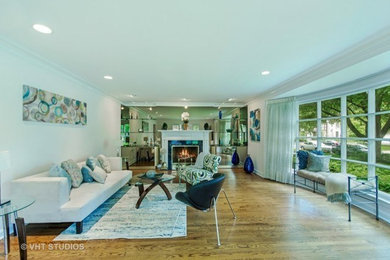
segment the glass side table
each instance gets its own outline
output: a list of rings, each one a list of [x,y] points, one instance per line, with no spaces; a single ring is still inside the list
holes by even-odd
[[[7,203],[1,206],[0,209],[0,215],[2,218],[3,227],[4,239],[4,255],[8,255],[10,251],[10,244],[9,223],[9,215],[13,213],[15,220],[19,218],[17,212],[28,207],[34,203],[35,201],[34,199],[24,197],[26,198],[16,198],[12,199]],[[17,230],[16,228],[16,232],[18,232]]]

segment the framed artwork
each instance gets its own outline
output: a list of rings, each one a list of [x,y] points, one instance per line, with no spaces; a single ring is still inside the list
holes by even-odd
[[[23,85],[23,121],[32,121],[63,124],[86,125],[87,123],[87,103],[47,91],[26,85]]]
[[[249,125],[250,127],[250,139],[253,141],[259,141],[261,140],[260,125],[260,118],[261,114],[260,109],[257,109],[250,111]]]

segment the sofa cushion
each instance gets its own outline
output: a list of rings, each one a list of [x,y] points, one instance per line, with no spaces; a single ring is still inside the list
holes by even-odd
[[[101,167],[102,168],[103,168],[106,173],[111,173],[111,168],[110,161],[105,157],[107,156],[102,155],[98,155],[97,157],[97,161],[98,160]]]
[[[93,171],[97,165],[98,166],[101,167],[97,158],[92,157],[88,157],[86,161],[86,165]]]
[[[92,170],[87,166],[83,166],[81,169],[81,170],[83,177],[83,182],[88,183],[94,182],[94,180],[92,176],[91,177]]]
[[[80,186],[83,180],[83,178],[80,167],[72,160],[68,160],[61,163],[61,167],[70,175],[72,182],[72,187],[77,188]]]
[[[72,189],[70,196],[70,200],[61,206],[61,214],[57,215],[60,220],[61,218],[61,222],[66,222],[81,221],[110,197],[131,179],[132,175],[132,171],[113,171],[112,173],[107,175],[106,183],[102,184],[96,182],[90,183],[83,183],[79,189]]]
[[[307,170],[315,172],[325,172],[329,171],[329,168],[330,156],[317,155],[312,153],[309,153],[308,159]]]
[[[301,169],[303,170],[298,170],[297,175],[306,179],[317,182],[321,184],[325,184],[325,180],[328,175],[333,174],[329,172],[315,172],[309,171],[305,169]]]
[[[107,177],[107,173],[101,168],[100,167],[96,167],[95,170],[90,172],[90,174],[95,181],[101,183],[105,183]]]
[[[69,174],[62,168],[58,165],[56,164],[51,167],[49,171],[49,176],[52,177],[65,177],[67,179],[69,191],[69,193],[72,187],[72,180]]]

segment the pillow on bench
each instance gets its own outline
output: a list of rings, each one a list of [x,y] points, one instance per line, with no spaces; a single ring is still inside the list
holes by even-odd
[[[308,171],[317,172],[328,172],[329,170],[330,156],[318,155],[317,155],[313,153],[309,153],[308,156],[308,160],[307,169]]]
[[[299,163],[298,165],[299,169],[305,169],[307,168],[309,153],[308,151],[301,150],[297,152],[298,161]],[[323,153],[322,151],[314,150],[312,151],[310,151],[310,153],[318,155],[323,155]]]

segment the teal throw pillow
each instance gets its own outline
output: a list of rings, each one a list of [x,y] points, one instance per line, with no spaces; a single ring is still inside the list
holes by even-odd
[[[89,183],[94,182],[94,180],[91,175],[92,170],[87,166],[83,166],[81,169],[81,170],[83,177],[83,182]]]
[[[71,190],[72,186],[72,181],[70,175],[62,168],[58,165],[54,165],[50,168],[49,172],[49,176],[52,177],[65,177],[67,179],[69,191]]]
[[[93,171],[97,166],[100,167],[101,167],[99,161],[98,162],[97,158],[92,157],[88,157],[86,161],[86,165]]]
[[[307,169],[308,171],[319,172],[328,172],[329,170],[330,156],[317,155],[312,153],[308,153],[308,160]]]

